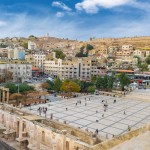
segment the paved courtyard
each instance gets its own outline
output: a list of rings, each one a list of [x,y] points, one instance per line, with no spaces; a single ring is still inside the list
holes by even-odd
[[[128,131],[128,126],[132,127],[130,128],[135,128],[139,127],[144,124],[149,123],[150,123],[150,103],[148,102],[139,101],[135,101],[128,99],[124,98],[124,99],[106,96],[100,95],[92,95],[94,96],[88,95],[89,96],[84,96],[76,98],[68,99],[69,100],[64,99],[56,101],[51,102],[44,104],[35,105],[31,106],[31,110],[34,113],[39,115],[38,107],[47,107],[48,111],[47,109],[46,118],[50,118],[52,112],[53,114],[53,119],[56,119],[62,122],[66,121],[66,123],[75,127],[79,127],[84,130],[87,129],[93,132],[97,129],[99,130],[99,135],[104,136],[108,135],[107,136],[111,138],[114,135],[120,135]],[[104,104],[108,104],[108,108],[104,112]],[[22,109],[29,111],[30,107],[26,107]],[[44,112],[40,115],[45,116]],[[114,103],[114,100],[116,100],[116,103]],[[80,103],[81,100],[81,105]]]

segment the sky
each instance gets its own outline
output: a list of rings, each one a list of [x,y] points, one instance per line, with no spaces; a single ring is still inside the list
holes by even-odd
[[[0,0],[0,38],[9,37],[27,37],[31,35],[40,36],[44,36],[48,33],[50,37],[67,38],[72,39],[83,40],[87,40],[91,37],[99,38],[116,37],[122,37],[145,36],[150,36],[150,0],[57,0]]]

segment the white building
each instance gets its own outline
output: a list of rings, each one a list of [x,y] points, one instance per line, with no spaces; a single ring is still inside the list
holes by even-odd
[[[121,49],[123,50],[121,51],[132,51],[133,50],[133,46],[131,45],[122,45]]]
[[[45,54],[34,54],[33,57],[34,66],[40,68],[42,68],[45,60],[46,56]]]
[[[14,82],[21,81],[19,82],[24,82],[24,81],[29,79],[32,78],[32,66],[31,64],[23,63],[25,64],[19,63],[7,63],[3,64],[0,64],[0,75],[4,76],[2,75],[4,75],[4,70],[7,70],[13,73],[12,78],[13,76],[13,80]]]
[[[97,60],[96,60],[92,58],[74,58],[71,60],[66,60],[58,59],[54,58],[56,59],[46,60],[44,63],[44,71],[52,76],[57,76],[61,78],[62,79],[74,79],[87,80],[91,80],[92,75],[93,76],[104,75],[106,74],[106,68],[101,66],[100,65]]]
[[[36,43],[32,42],[33,41],[28,41],[28,48],[29,50],[33,50],[37,48],[37,47]]]

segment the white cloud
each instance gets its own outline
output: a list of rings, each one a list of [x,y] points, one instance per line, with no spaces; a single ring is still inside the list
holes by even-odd
[[[62,12],[57,12],[56,15],[56,17],[64,17],[65,14]]]
[[[65,4],[61,2],[55,1],[53,3],[52,1],[52,6],[55,7],[61,8],[62,9],[66,11],[71,11],[73,9],[70,8]]]
[[[0,27],[5,27],[7,24],[5,21],[0,20]]]
[[[97,13],[99,11],[100,7],[106,8],[110,8],[118,6],[127,4],[135,0],[83,0],[83,2],[79,3],[78,2],[75,6],[77,10],[84,10],[88,13]]]
[[[140,35],[142,36],[146,35],[150,35],[150,25],[149,21],[150,19],[150,15],[146,13],[142,20],[138,19],[133,21],[114,17],[103,22],[93,26],[88,26],[88,30],[86,26],[86,21],[81,18],[77,20],[78,19],[67,20],[63,18],[59,18],[55,16],[51,15],[41,17],[28,15],[27,13],[13,14],[3,14],[3,12],[0,12],[4,19],[1,19],[3,23],[3,27],[0,27],[0,37],[11,37],[18,36],[16,37],[24,36],[28,36],[32,34],[36,36],[42,36],[46,34],[48,32],[50,36],[55,37],[65,38],[76,39],[84,40],[89,38],[90,37],[117,37],[132,36],[136,36]]]

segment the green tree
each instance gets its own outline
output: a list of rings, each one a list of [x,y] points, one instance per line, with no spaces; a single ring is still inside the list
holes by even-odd
[[[95,84],[97,79],[98,78],[94,75],[93,77],[92,75],[91,82]]]
[[[4,86],[7,88],[9,88],[9,92],[12,93],[17,93],[18,89],[16,85],[13,83],[8,83]]]
[[[112,76],[110,76],[108,80],[108,90],[112,90],[113,89],[114,77]]]
[[[124,86],[128,86],[130,83],[130,78],[125,74],[127,73],[121,73],[119,77],[119,79],[122,91],[124,91]]]
[[[54,89],[56,92],[60,92],[60,91],[62,84],[62,80],[61,82],[60,78],[56,78],[54,81]]]
[[[73,92],[78,92],[82,89],[80,87],[77,83],[70,81],[64,81],[62,84],[61,89],[62,91],[70,93]]]
[[[108,89],[108,77],[109,76],[105,75],[102,82],[103,84],[103,89],[106,90]]]
[[[143,73],[144,71],[148,71],[148,65],[144,63],[139,66],[141,72]]]
[[[48,86],[47,90],[54,90],[54,82],[49,80],[45,81],[49,84],[49,88]]]
[[[28,37],[30,40],[34,40],[38,38],[33,35],[31,35]]]
[[[34,87],[29,85],[25,83],[23,83],[19,85],[19,92],[22,93],[26,91],[33,91],[34,89]],[[4,86],[7,88],[9,88],[10,93],[17,93],[18,91],[18,85],[16,85],[13,83],[8,83]]]
[[[96,88],[100,90],[100,88],[101,90],[103,86],[102,83],[103,85],[102,80],[103,80],[101,76],[98,76],[97,80],[96,81]]]
[[[138,61],[137,64],[139,67],[141,64],[141,58],[138,56],[134,56],[135,59],[136,57]]]
[[[65,58],[65,54],[60,50],[55,50],[56,54],[56,58],[60,59],[58,58],[63,59]]]
[[[145,60],[148,65],[150,65],[150,55],[145,59],[147,60]]]
[[[91,50],[95,48],[91,45],[89,44],[88,44],[86,46],[86,50]]]
[[[26,49],[28,49],[28,42],[25,42],[21,45]]]
[[[34,87],[27,84],[27,83],[23,83],[19,85],[19,92],[22,93],[26,91],[33,91],[34,89]]]
[[[76,57],[87,57],[89,55],[86,53],[84,53],[85,46],[82,46],[80,49],[80,53],[79,51],[76,55]]]
[[[89,93],[94,93],[96,88],[94,87],[96,86],[89,86],[87,90]]]

